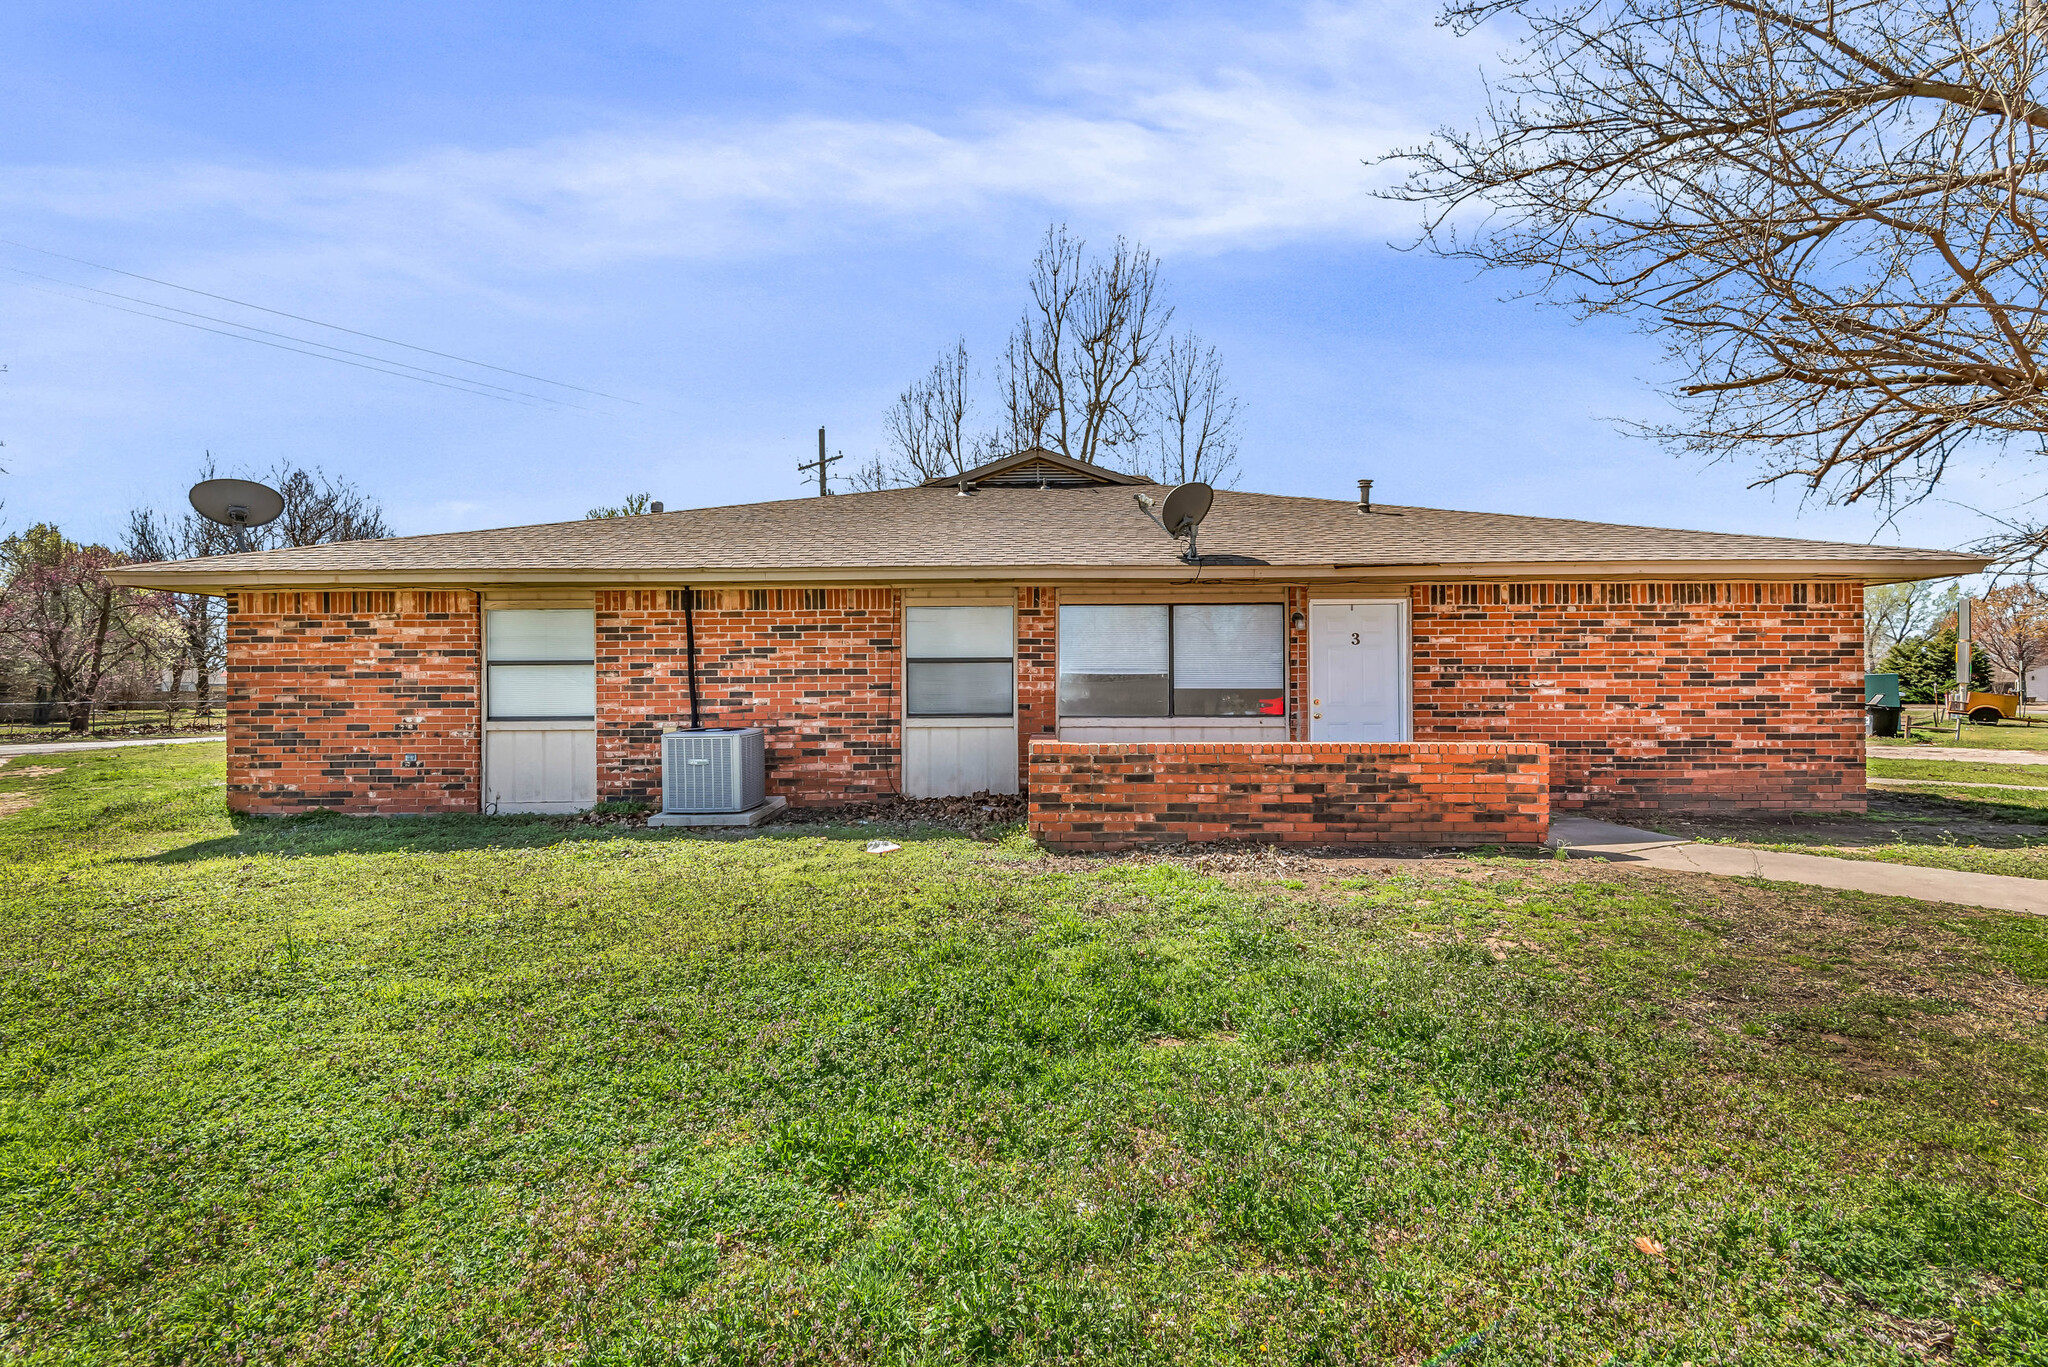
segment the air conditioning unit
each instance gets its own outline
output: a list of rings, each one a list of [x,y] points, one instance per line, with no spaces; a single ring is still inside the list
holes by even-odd
[[[662,735],[663,813],[686,815],[745,812],[761,805],[765,797],[765,733],[760,727],[681,730]]]

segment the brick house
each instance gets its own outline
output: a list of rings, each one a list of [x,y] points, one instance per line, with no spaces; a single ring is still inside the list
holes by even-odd
[[[1206,814],[1201,832],[1306,839],[1368,806],[1381,815],[1351,832],[1358,839],[1445,830],[1444,802],[1405,808],[1422,776],[1472,812],[1510,807],[1595,811],[1863,807],[1863,593],[1865,585],[1970,573],[1984,562],[1951,553],[1218,491],[1192,562],[1156,516],[1166,489],[1040,450],[920,488],[284,550],[123,568],[120,581],[228,598],[228,803],[243,813],[570,811],[601,801],[658,802],[661,733],[699,723],[767,729],[770,791],[798,804],[1033,788],[1063,831],[1089,806]],[[1265,790],[1273,780],[1315,795],[1313,821]]]

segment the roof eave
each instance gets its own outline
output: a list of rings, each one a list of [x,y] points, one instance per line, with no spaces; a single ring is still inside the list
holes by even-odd
[[[1804,579],[1883,584],[1981,573],[1991,562],[1981,557],[1893,558],[1874,556],[1869,559],[1682,560],[1345,563],[1189,566],[1176,561],[1159,564],[691,568],[687,567],[542,569],[484,566],[430,570],[291,571],[169,564],[121,566],[106,572],[112,582],[134,587],[206,594],[263,589],[486,587],[528,585],[608,587],[737,584],[836,584],[995,581],[1049,584],[1110,581],[1420,582],[1450,580],[1680,580]]]

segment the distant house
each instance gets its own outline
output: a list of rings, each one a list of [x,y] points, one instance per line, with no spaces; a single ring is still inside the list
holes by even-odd
[[[1507,742],[1543,744],[1551,806],[1601,811],[1778,808],[1854,810],[1863,806],[1863,590],[1866,585],[1976,572],[1981,559],[1942,552],[1218,491],[1192,563],[1156,519],[1166,489],[1043,451],[1031,451],[922,488],[332,545],[122,568],[124,582],[228,597],[229,803],[242,812],[572,811],[606,800],[658,801],[661,733],[693,722],[711,725],[767,728],[770,790],[798,804],[1019,789],[1033,742]]]

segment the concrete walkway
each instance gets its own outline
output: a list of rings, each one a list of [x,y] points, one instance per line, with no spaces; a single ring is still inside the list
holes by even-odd
[[[0,744],[0,763],[13,756],[33,755],[154,745],[218,742],[224,740],[224,735],[216,735],[103,740],[67,741],[9,744]]]
[[[1866,758],[1870,760],[1926,760],[2005,764],[2048,765],[2048,751],[1976,749],[1967,747],[1910,745],[1886,746],[1866,745]]]
[[[1748,877],[2048,916],[2048,880],[1694,843],[1680,838],[1580,817],[1559,817],[1553,820],[1550,844],[1566,846],[1573,855],[1605,858],[1625,865],[1736,877]]]

